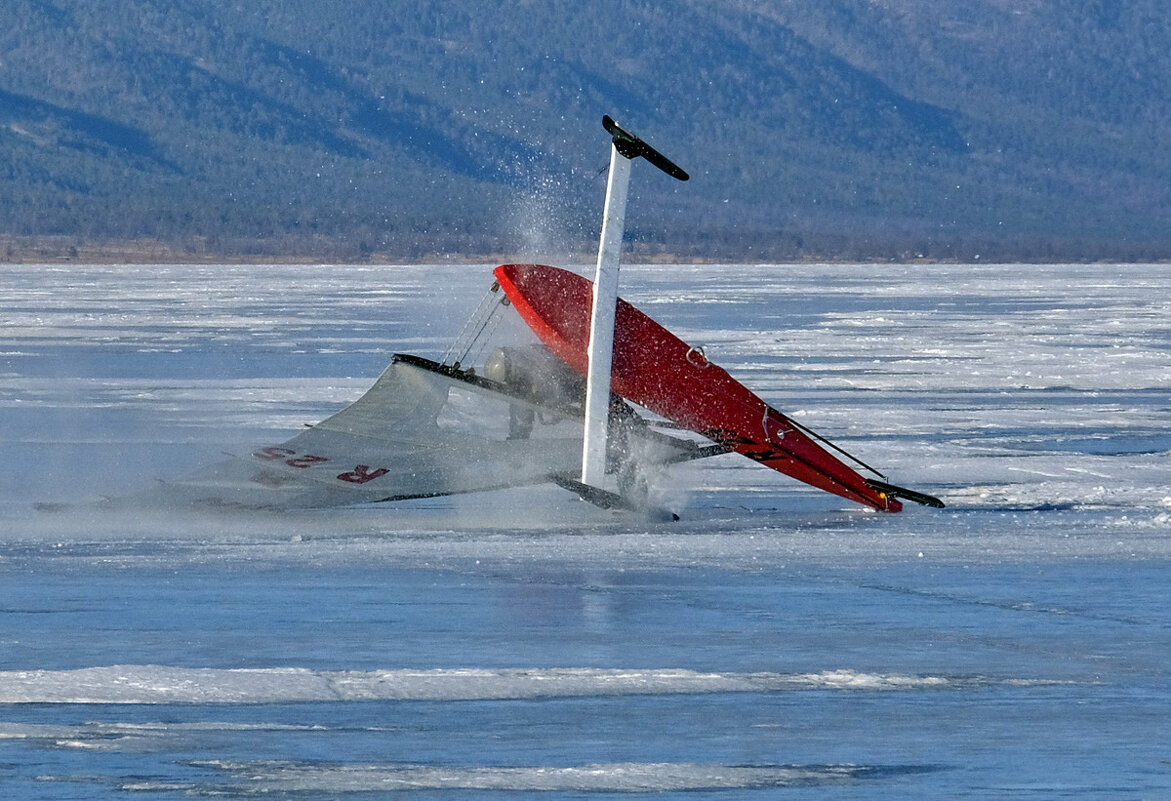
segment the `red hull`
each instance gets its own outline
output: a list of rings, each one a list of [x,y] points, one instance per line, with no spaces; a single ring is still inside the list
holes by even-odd
[[[826,450],[737,380],[636,308],[620,299],[616,311],[615,340],[611,383],[614,392],[678,424],[728,446],[762,464],[818,488],[883,511],[896,512],[902,509],[900,501],[868,486],[861,475]],[[510,264],[498,267],[494,273],[512,305],[548,348],[580,374],[587,373],[587,350],[593,282],[555,266]]]

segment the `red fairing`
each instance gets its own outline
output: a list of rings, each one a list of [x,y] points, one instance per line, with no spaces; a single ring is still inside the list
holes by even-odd
[[[816,487],[883,511],[898,512],[903,504],[866,484],[863,477],[804,433],[788,419],[715,364],[633,306],[619,298],[616,311],[615,336],[611,385],[616,393],[680,425],[726,445],[764,465]],[[496,268],[495,277],[522,318],[552,352],[584,376],[587,371],[587,351],[593,283],[574,273],[551,266],[509,264]]]

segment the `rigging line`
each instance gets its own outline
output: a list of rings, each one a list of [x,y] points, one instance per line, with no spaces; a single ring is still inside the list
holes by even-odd
[[[864,469],[884,480],[888,480],[886,475],[843,448],[807,426],[802,424],[791,417],[773,408],[766,401],[763,421],[764,425],[764,433],[766,441],[771,441],[767,425],[770,410],[781,416],[797,430],[840,454]],[[748,408],[747,404],[739,403],[740,408]]]
[[[841,454],[851,460],[859,466],[869,471],[879,477],[885,480],[887,477],[882,472],[871,466],[843,448],[814,431],[808,427],[787,416],[786,415],[786,419],[796,428],[800,430],[807,435]]]
[[[445,353],[443,359],[443,363],[447,363],[449,358],[455,355],[471,331],[478,325],[478,321],[486,314],[487,307],[491,300],[491,295],[495,289],[490,289],[481,299],[478,305],[466,321],[463,328]]]
[[[792,424],[793,428],[799,431],[843,456],[865,470],[870,472],[884,480],[888,480],[886,475],[835,443],[808,427],[790,417],[772,408],[769,404],[765,403],[765,409],[762,421],[763,434],[766,442],[772,441],[768,426],[770,412],[774,412]],[[702,347],[690,346],[685,356],[686,360],[694,366],[702,370],[707,370],[713,364],[706,356]],[[697,354],[702,359],[702,363],[693,360],[693,354]],[[781,439],[785,434],[782,430]]]
[[[494,282],[482,298],[473,312],[466,321],[462,329],[444,354],[441,363],[448,364],[450,359],[460,352],[460,348],[464,341],[468,337],[470,332],[478,326],[481,333],[486,322],[480,322],[481,318],[490,317],[494,310],[491,305],[494,301],[493,297],[500,289],[498,282]],[[467,351],[472,347],[470,343],[463,351],[462,357],[466,358]],[[478,333],[470,339],[473,344]],[[463,358],[453,360],[460,362]]]
[[[457,362],[462,364],[467,361],[468,357],[475,350],[473,361],[477,360],[482,353],[499,323],[501,316],[497,313],[507,302],[502,298],[500,302],[489,307],[478,327],[471,337]],[[479,350],[475,349],[479,342]]]
[[[491,341],[493,336],[501,321],[502,315],[496,313],[504,304],[493,307],[493,313],[489,316],[480,332],[469,347],[469,354],[477,341],[481,342],[472,359],[473,363],[479,362],[486,348]],[[465,360],[468,354],[465,354]]]

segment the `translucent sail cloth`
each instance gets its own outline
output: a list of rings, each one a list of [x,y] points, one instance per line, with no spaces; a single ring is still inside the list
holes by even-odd
[[[421,358],[399,354],[365,395],[349,406],[283,443],[259,446],[251,452],[202,469],[184,478],[164,483],[132,500],[141,503],[236,509],[300,509],[438,496],[544,483],[580,470],[583,429],[580,409],[532,402],[527,395],[513,392],[508,385]],[[640,457],[658,462],[679,461],[691,445],[647,430],[640,440]],[[517,418],[526,422],[518,431]]]

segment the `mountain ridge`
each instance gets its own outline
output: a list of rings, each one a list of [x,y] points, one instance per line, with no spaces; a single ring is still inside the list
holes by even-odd
[[[943,258],[1020,260],[1159,259],[1171,256],[1171,156],[1161,147],[1171,126],[1171,22],[1154,0],[977,0],[959,7],[939,0],[786,2],[601,0],[590,5],[554,0],[493,5],[431,0],[341,6],[298,0],[8,0],[0,19],[0,197],[0,230],[12,259],[36,241],[159,241],[176,253],[362,259],[379,253],[407,259],[448,253],[545,256],[587,252],[596,244],[608,147],[599,119],[608,112],[693,174],[688,185],[636,171],[627,230],[634,254],[732,260]]]

